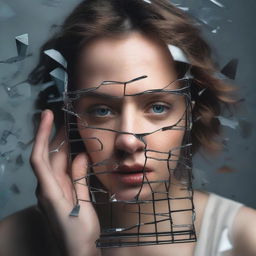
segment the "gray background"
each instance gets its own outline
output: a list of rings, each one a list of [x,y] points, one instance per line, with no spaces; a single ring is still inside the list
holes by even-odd
[[[240,96],[243,101],[240,105],[240,109],[232,119],[239,121],[240,125],[235,129],[223,127],[223,136],[225,143],[224,151],[215,156],[209,156],[199,153],[194,159],[195,186],[201,189],[214,192],[256,208],[256,201],[255,190],[256,170],[253,163],[256,155],[256,135],[255,131],[256,123],[256,113],[255,109],[256,97],[256,90],[254,78],[256,62],[255,45],[256,32],[254,19],[256,8],[256,2],[252,0],[219,0],[224,6],[223,8],[216,5],[212,0],[187,0],[173,2],[189,8],[189,12],[198,18],[203,23],[202,28],[205,36],[212,46],[217,60],[221,67],[234,57],[239,59],[239,65],[235,83],[239,90]],[[29,52],[34,55],[19,63],[9,64],[0,64],[0,209],[0,219],[23,208],[36,203],[34,192],[36,180],[32,172],[28,161],[31,150],[31,145],[25,146],[33,137],[33,131],[32,116],[37,110],[32,106],[39,89],[22,82],[18,87],[20,97],[10,97],[6,91],[7,87],[26,80],[28,73],[36,63],[40,45],[55,31],[50,27],[54,24],[60,24],[65,17],[80,0],[8,0],[0,2],[0,61],[16,55],[15,37],[25,33],[29,33]],[[11,132],[5,139],[3,135],[5,129]]]

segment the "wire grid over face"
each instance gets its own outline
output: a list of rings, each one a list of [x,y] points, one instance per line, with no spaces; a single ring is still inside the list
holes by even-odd
[[[85,179],[90,193],[90,202],[93,203],[98,213],[101,226],[101,234],[96,243],[98,247],[102,248],[177,243],[196,241],[196,237],[194,225],[195,214],[193,200],[193,192],[191,183],[192,173],[191,145],[190,132],[192,125],[192,104],[190,90],[192,78],[188,69],[187,73],[182,77],[160,88],[146,90],[139,82],[146,83],[148,77],[144,75],[125,82],[121,81],[104,81],[97,86],[64,93],[64,110],[66,114],[66,125],[70,148],[70,162],[78,154],[84,150],[88,155],[90,160],[88,175],[72,182],[78,183]],[[168,111],[164,112],[162,105],[153,105],[147,110],[132,117],[135,124],[134,129],[124,130],[121,125],[123,101],[135,99],[140,109],[146,109],[148,103],[154,101],[168,102]],[[123,165],[124,158],[134,153],[127,152],[121,148],[116,149],[115,142],[122,136],[129,136],[135,143],[143,164],[137,165],[135,169],[130,169]],[[89,201],[82,198],[77,198],[77,207],[81,201]]]

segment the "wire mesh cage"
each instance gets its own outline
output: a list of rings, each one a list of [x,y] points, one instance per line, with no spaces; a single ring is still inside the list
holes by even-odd
[[[90,157],[89,171],[85,177],[74,180],[74,184],[85,179],[90,195],[90,201],[77,197],[77,205],[71,213],[74,217],[78,213],[80,201],[87,201],[93,204],[98,214],[101,227],[101,234],[96,243],[97,247],[104,248],[190,242],[196,241],[196,236],[194,224],[195,214],[193,201],[191,144],[190,131],[192,127],[192,104],[190,90],[191,76],[189,70],[183,77],[172,82],[165,86],[145,90],[138,83],[146,80],[148,76],[141,76],[126,82],[114,81],[104,81],[98,85],[75,91],[64,91],[64,110],[66,114],[66,124],[68,139],[70,147],[70,162],[78,154],[85,151]],[[132,97],[137,98],[137,102],[145,102],[151,97],[163,98],[168,102],[170,107],[168,116],[161,120],[152,128],[138,126],[137,131],[129,131],[121,130],[116,121],[104,117],[109,114],[107,109],[95,107],[95,102],[105,102],[110,105],[119,106],[123,100]],[[129,168],[123,165],[123,160],[128,153],[121,149],[117,151],[108,147],[118,136],[130,136],[137,144],[142,155],[143,163]],[[162,146],[169,137],[178,135],[182,138],[182,142],[168,148]],[[152,171],[148,166],[156,165],[159,169]],[[155,111],[162,111],[161,107],[157,106]],[[161,173],[160,177],[154,173]],[[156,146],[151,146],[153,141]]]

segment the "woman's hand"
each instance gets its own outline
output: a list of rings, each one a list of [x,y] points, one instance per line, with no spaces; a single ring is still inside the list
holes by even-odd
[[[53,153],[48,153],[60,145],[65,140],[64,129],[60,130],[50,146],[49,139],[51,133],[53,121],[53,114],[49,109],[42,113],[40,125],[36,137],[31,156],[31,162],[33,169],[38,181],[37,196],[39,205],[46,216],[62,250],[62,254],[78,256],[95,255],[101,255],[100,249],[96,248],[95,242],[98,238],[100,234],[100,228],[98,219],[95,210],[90,202],[80,202],[80,211],[78,217],[68,216],[76,203],[75,190],[79,199],[90,200],[88,188],[85,183],[85,179],[82,179],[73,185],[72,180],[78,179],[86,176],[87,170],[87,157],[85,153],[81,153],[73,160],[72,164],[71,173],[68,172],[68,164],[67,143],[64,143],[59,152]]]

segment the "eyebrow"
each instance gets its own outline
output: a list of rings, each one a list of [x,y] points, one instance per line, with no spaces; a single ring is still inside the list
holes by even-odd
[[[73,91],[68,93],[71,97],[71,101],[74,96],[73,100],[77,100],[85,95],[89,97],[94,98],[105,100],[109,100],[110,99],[115,100],[124,98],[126,96],[130,96],[144,98],[150,97],[151,98],[159,98],[166,97],[162,95],[164,93],[168,95],[174,95],[172,94],[181,95],[187,95],[187,89],[191,86],[186,86],[176,89],[166,90],[165,88],[167,87],[174,82],[184,80],[182,79],[178,79],[173,81],[166,86],[161,89],[151,89],[143,91],[138,93],[132,94],[126,94],[126,89],[127,84],[129,84],[139,80],[147,78],[149,76],[143,75],[124,82],[124,81],[105,80],[103,81],[96,87],[89,88],[76,91]],[[118,84],[123,85],[123,92],[124,92],[122,96],[117,96],[105,93],[98,92],[98,91],[101,87],[102,86],[110,85],[113,84]]]
[[[168,99],[173,98],[174,95],[183,96],[186,94],[179,92],[179,90],[173,90],[169,92],[167,91],[159,91],[157,88],[156,93],[154,90],[150,90],[150,92],[144,92],[136,94],[127,95],[117,96],[114,95],[97,92],[88,92],[83,95],[83,93],[81,93],[80,99],[84,98],[82,97],[84,96],[93,99],[99,99],[105,101],[110,100],[110,99],[117,102],[123,100],[125,96],[126,97],[136,97],[140,99],[141,100],[146,100],[148,101],[154,99]]]

